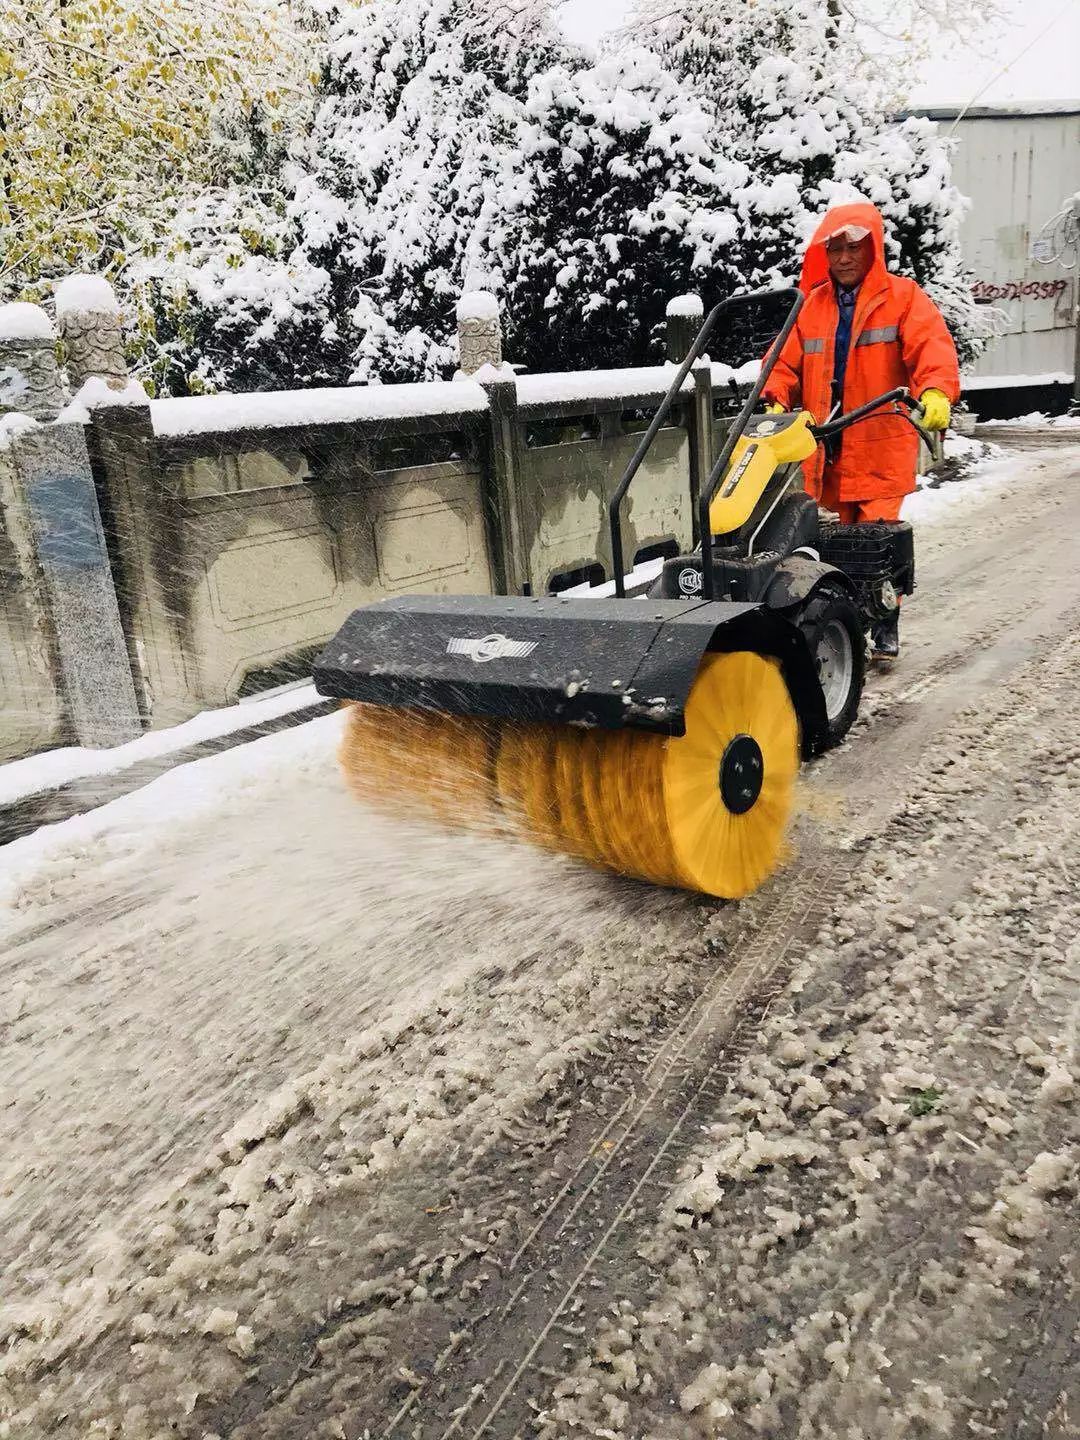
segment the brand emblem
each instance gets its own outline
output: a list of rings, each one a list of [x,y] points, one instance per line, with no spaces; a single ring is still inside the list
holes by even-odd
[[[692,567],[687,567],[680,571],[678,577],[678,587],[681,594],[691,596],[701,594],[703,586],[702,572]]]
[[[493,633],[480,638],[451,638],[447,645],[447,654],[467,655],[477,664],[500,659],[525,658],[535,650],[538,642],[529,640],[515,640],[499,633]]]
[[[756,444],[751,443],[744,453],[735,469],[731,473],[720,491],[720,499],[728,499],[735,490],[750,464],[758,448]]]

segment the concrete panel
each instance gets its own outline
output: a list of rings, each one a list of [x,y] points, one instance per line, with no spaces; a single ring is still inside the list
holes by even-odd
[[[336,603],[341,589],[334,542],[322,547],[319,526],[291,528],[287,525],[275,532],[251,535],[233,543],[219,556],[207,575],[214,613],[223,630],[236,630],[265,621],[309,612]]]
[[[178,492],[191,499],[262,488],[279,488],[284,485],[303,482],[311,475],[307,457],[298,452],[275,455],[266,451],[231,453],[227,451],[217,456],[194,458],[177,466],[174,473]]]
[[[153,437],[148,418],[112,413],[100,427],[104,481],[113,498],[116,552],[129,604],[129,622],[152,726],[170,725],[290,671],[301,671],[352,608],[386,594],[410,590],[489,593],[492,587],[483,513],[481,472],[476,464],[454,461],[382,472],[370,471],[364,434],[329,437],[315,426],[309,432],[310,448],[282,440],[280,450],[227,448],[251,443],[251,437],[215,436],[214,447],[193,455],[191,442]]]
[[[461,575],[469,572],[472,552],[469,517],[465,511],[450,505],[433,504],[425,507],[384,513],[375,522],[374,535],[380,578],[388,591],[407,589],[440,576]]]
[[[603,439],[523,449],[521,494],[525,522],[529,577],[535,593],[545,593],[553,575],[581,569],[598,559],[611,579],[612,565],[607,513],[608,503],[639,443],[640,435],[612,433],[612,425],[605,422]],[[623,544],[627,566],[640,549],[669,540],[687,548],[691,542],[692,522],[689,492],[690,448],[687,432],[675,426],[661,430],[627,497],[623,512]]]
[[[29,524],[10,450],[0,451],[0,762],[63,743],[66,738],[57,664],[44,595],[34,556]]]

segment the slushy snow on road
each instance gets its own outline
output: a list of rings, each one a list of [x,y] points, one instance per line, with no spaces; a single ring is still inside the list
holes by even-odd
[[[871,681],[865,718],[842,748],[805,772],[792,863],[748,903],[728,907],[602,875],[537,850],[401,824],[353,805],[335,774],[336,714],[177,769],[122,799],[13,843],[2,851],[0,1435],[125,1440],[321,1437],[472,1435],[490,1410],[492,1433],[686,1440],[690,1437],[1013,1435],[1065,1440],[1079,1412],[1075,1243],[1080,762],[1075,733],[1080,617],[1078,452],[975,453],[961,477],[914,497],[921,587],[903,616],[904,659]],[[722,1083],[709,1081],[707,1044],[684,1053],[707,1073],[688,1121],[665,1110],[657,1060],[717,976],[734,973],[824,854],[840,878],[768,961],[784,981],[763,1019],[749,1007]],[[671,1179],[592,1223],[575,1198],[665,1145],[678,1163]],[[533,1238],[552,1212],[566,1216],[540,1261]],[[519,1293],[531,1306],[529,1326],[499,1319]],[[534,1334],[556,1348],[526,1364]]]

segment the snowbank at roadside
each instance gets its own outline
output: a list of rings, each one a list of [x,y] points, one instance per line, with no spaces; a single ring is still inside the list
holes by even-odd
[[[304,684],[204,712],[182,724],[150,732],[126,744],[101,750],[74,746],[54,749],[0,765],[0,805],[10,804],[31,795],[56,789],[70,782],[121,771],[144,761],[176,752],[318,704],[321,700],[311,683]]]
[[[995,488],[1017,477],[1019,468],[1016,457],[1008,455],[999,445],[968,437],[950,435],[946,442],[946,457],[943,464],[928,474],[917,477],[918,489],[904,500],[902,518],[922,528],[932,527],[957,506],[971,506],[986,498]]]
[[[1052,431],[1073,430],[1080,432],[1080,415],[1069,415],[1049,416],[1041,412],[1033,412],[1008,420],[996,420],[991,422],[995,428],[1047,429]]]
[[[22,904],[22,887],[32,879],[36,888],[47,887],[51,871],[67,872],[84,863],[90,853],[100,862],[111,845],[120,850],[153,846],[160,831],[184,823],[212,809],[233,806],[254,790],[271,794],[280,788],[284,775],[294,779],[308,769],[331,767],[344,716],[339,712],[175,768],[143,787],[89,812],[40,828],[0,849],[0,910]]]

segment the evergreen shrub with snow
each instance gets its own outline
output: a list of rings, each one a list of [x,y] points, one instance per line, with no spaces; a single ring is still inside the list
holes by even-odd
[[[663,317],[667,300],[688,290],[703,290],[711,301],[740,284],[739,272],[728,256],[739,229],[731,198],[748,182],[747,167],[720,154],[710,144],[708,116],[653,53],[640,49],[609,56],[596,65],[572,71],[561,66],[536,77],[529,89],[520,151],[524,177],[517,200],[492,238],[493,259],[503,276],[508,356],[532,370],[562,370],[648,363],[661,353]]]
[[[950,182],[948,147],[926,120],[891,120],[880,81],[863,68],[825,0],[647,0],[631,27],[635,43],[593,60],[562,40],[545,0],[373,0],[338,13],[314,121],[282,171],[279,197],[236,189],[189,205],[170,256],[145,267],[165,387],[173,391],[398,381],[451,376],[456,365],[454,302],[465,289],[491,289],[503,302],[506,359],[531,370],[582,369],[660,360],[664,306],[673,295],[696,290],[708,305],[736,290],[795,281],[805,240],[825,207],[858,196],[876,202],[885,216],[891,264],[920,281],[943,307],[966,360],[977,352],[982,332],[959,255],[962,200]],[[713,354],[737,362],[760,350],[761,336],[743,331],[737,349]]]

